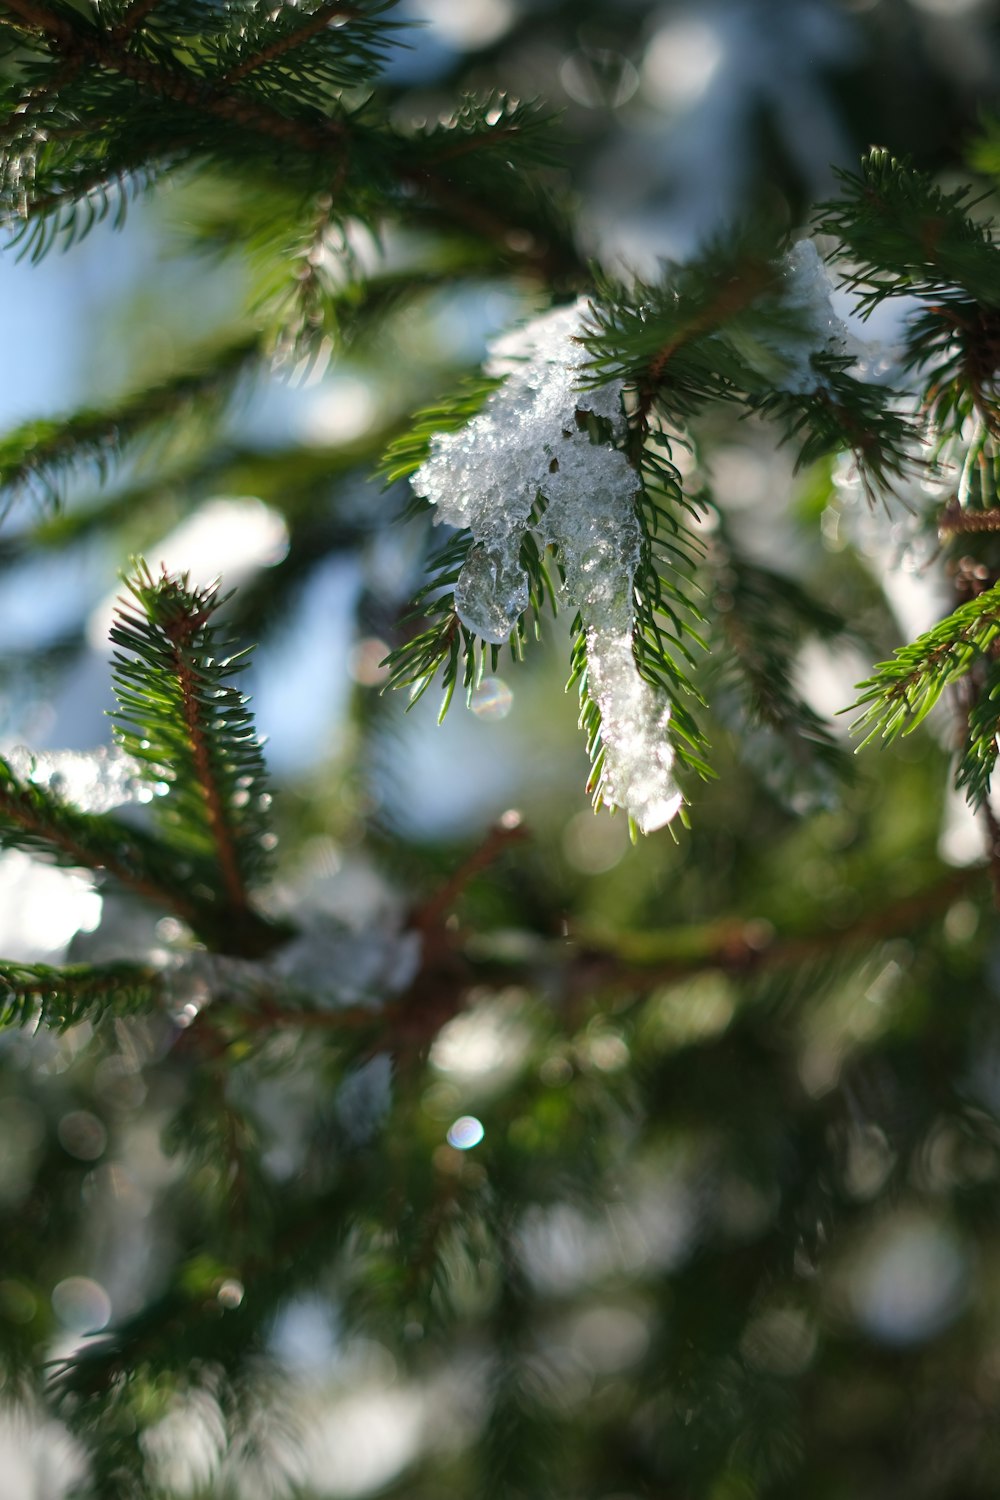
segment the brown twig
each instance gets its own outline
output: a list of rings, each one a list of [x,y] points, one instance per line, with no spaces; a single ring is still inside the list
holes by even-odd
[[[964,509],[954,497],[943,510],[938,526],[939,534],[944,537],[967,533],[985,533],[1000,532],[1000,509],[991,509],[983,511],[973,511]]]
[[[481,843],[461,864],[449,879],[413,915],[412,926],[425,933],[440,926],[445,916],[474,877],[489,866],[513,843],[527,839],[529,835],[518,814],[512,811],[507,813],[490,829]]]
[[[700,952],[673,959],[645,964],[625,961],[617,954],[591,950],[575,957],[582,975],[592,984],[621,986],[647,992],[652,988],[717,970],[738,977],[749,977],[762,972],[795,967],[823,957],[838,949],[854,948],[895,937],[932,918],[981,880],[981,866],[957,871],[929,889],[905,896],[843,929],[833,928],[784,939],[759,920],[734,921],[723,936]]]
[[[130,868],[127,860],[116,857],[105,848],[96,852],[78,841],[67,831],[32,813],[31,808],[3,789],[0,793],[0,821],[6,821],[63,853],[77,867],[94,871],[106,871],[129,889],[158,905],[165,906],[190,925],[197,926],[197,909],[185,897],[136,872],[142,860],[136,850],[135,868]],[[120,837],[115,841],[126,851],[129,847],[127,830],[122,828]]]
[[[710,332],[755,300],[774,281],[774,272],[764,264],[750,264],[740,276],[732,276],[708,305],[689,319],[655,355],[646,368],[645,378],[639,392],[639,417],[642,424],[646,421],[656,395],[656,388],[662,380],[667,366],[681,348],[694,339]]]
[[[121,43],[130,37],[160,2],[160,0],[134,0],[133,4],[129,7],[121,22],[110,33],[111,38],[117,43]]]
[[[208,741],[203,722],[203,706],[197,692],[195,677],[185,651],[191,638],[205,622],[208,614],[203,610],[162,625],[173,648],[173,666],[180,693],[182,711],[194,764],[195,775],[200,787],[226,893],[234,910],[242,913],[248,909],[248,898],[224,802],[218,787],[212,764]]]
[[[237,65],[219,78],[218,83],[228,85],[238,82],[259,68],[304,44],[323,29],[337,16],[348,20],[361,18],[362,13],[342,0],[328,0],[305,19],[300,27],[276,39]]]

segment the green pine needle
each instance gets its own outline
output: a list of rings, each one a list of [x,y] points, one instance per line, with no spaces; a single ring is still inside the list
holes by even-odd
[[[246,667],[247,651],[234,651],[228,631],[212,621],[223,602],[216,584],[203,588],[191,587],[187,575],[154,577],[140,560],[126,584],[132,598],[121,602],[110,636],[115,648],[116,740],[141,763],[155,790],[167,793],[151,803],[159,828],[174,850],[191,858],[203,872],[211,872],[211,897],[233,913],[247,914],[251,888],[266,872],[273,843],[267,811],[270,804],[263,758],[246,697],[231,682]]]
[[[154,1009],[163,999],[163,977],[153,969],[138,964],[120,963],[93,966],[80,965],[61,968],[40,964],[17,964],[0,961],[0,1027],[21,1027],[32,1025],[61,1031],[85,1021],[95,1025],[107,1017],[123,1017]]]

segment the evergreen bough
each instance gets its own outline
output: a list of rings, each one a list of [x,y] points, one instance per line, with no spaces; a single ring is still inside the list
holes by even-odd
[[[5,505],[34,505],[26,544],[58,545],[143,506],[165,482],[196,498],[245,460],[217,428],[238,386],[264,367],[303,371],[456,277],[528,277],[541,301],[586,295],[578,417],[595,445],[614,444],[634,470],[639,546],[630,599],[635,672],[670,704],[674,752],[689,785],[712,773],[711,719],[793,808],[811,785],[830,806],[849,778],[835,733],[791,682],[803,641],[848,639],[851,628],[830,603],[743,553],[705,479],[687,480],[718,412],[771,422],[800,467],[849,464],[870,504],[897,508],[903,491],[945,548],[958,596],[952,613],[874,668],[857,699],[868,738],[908,733],[953,688],[963,728],[956,779],[986,816],[995,879],[1000,842],[988,795],[1000,731],[999,453],[1000,249],[968,190],[945,191],[909,164],[874,150],[814,221],[826,255],[865,315],[891,297],[915,300],[891,384],[870,378],[847,343],[821,331],[800,295],[787,236],[746,226],[651,281],[615,281],[583,263],[544,168],[559,157],[555,125],[544,109],[496,95],[456,99],[451,113],[420,129],[397,125],[380,94],[380,69],[406,35],[385,0],[270,6],[161,0],[83,7],[56,0],[4,0],[0,211],[14,244],[36,261],[170,180],[226,182],[229,192],[202,204],[195,232],[204,250],[250,247],[252,289],[242,324],[177,370],[106,403],[21,427],[0,442]],[[428,1047],[470,994],[536,979],[531,962],[456,938],[444,921],[470,879],[519,835],[512,819],[459,874],[402,921],[422,945],[420,960],[372,1003],[337,1003],[284,959],[313,936],[267,903],[275,830],[261,746],[235,677],[246,661],[217,589],[136,564],[114,626],[115,738],[147,792],[145,817],[84,811],[0,761],[0,844],[88,872],[181,924],[179,946],[146,958],[64,966],[0,962],[0,1023],[11,1029],[91,1028],[97,1053],[113,1049],[116,1028],[143,1017],[148,1052],[185,1081],[167,1136],[187,1165],[166,1196],[184,1226],[149,1301],[52,1368],[43,1361],[52,1318],[33,1314],[4,1350],[11,1390],[47,1402],[85,1443],[91,1494],[148,1494],[158,1423],[207,1393],[223,1415],[228,1455],[251,1454],[263,1359],[281,1309],[336,1282],[347,1316],[398,1340],[400,1328],[459,1327],[471,1306],[489,1331],[493,1362],[475,1494],[562,1493],[549,1442],[561,1423],[525,1398],[533,1296],[524,1281],[519,1235],[571,1169],[583,1202],[627,1157],[629,1090],[606,1061],[623,1038],[648,1065],[639,1087],[649,1120],[683,1084],[682,1061],[650,1040],[672,1024],[661,995],[688,978],[746,985],[766,1014],[783,1014],[852,951],[815,913],[778,939],[749,924],[727,934],[676,927],[603,950],[546,952],[562,1017],[532,1015],[534,1054],[583,1073],[571,1106],[540,1107],[538,1077],[525,1075],[509,1098],[489,1182],[457,1153],[441,1159],[415,1106]],[[565,597],[566,560],[542,539],[546,498],[541,484],[519,553],[530,600],[504,645],[480,640],[458,614],[453,593],[475,538],[459,530],[440,543],[386,658],[390,683],[418,698],[434,683],[471,695],[507,652],[518,660]],[[682,1381],[730,1475],[781,1473],[781,1456],[734,1457],[767,1381],[751,1392],[739,1367],[693,1357]],[[311,1069],[331,1102],[304,1130],[301,1170],[285,1179],[267,1168],[252,1092],[270,1074]],[[441,433],[463,430],[503,386],[487,370],[385,434],[388,486],[416,473]],[[335,1100],[383,1053],[397,1068],[384,1149],[356,1140]],[[964,877],[897,892],[852,934],[867,944],[908,932],[968,889]],[[276,455],[274,478],[307,552],[313,498],[339,458]],[[571,667],[599,800],[604,725],[589,686],[588,631],[579,612],[571,622]],[[413,239],[403,266],[367,268],[354,250],[361,225],[377,239],[403,227]],[[32,1242],[15,1223],[5,1232],[4,1297],[33,1278]],[[623,428],[617,434],[589,411],[586,395],[614,381],[623,387]],[[59,507],[83,476],[108,486],[90,506]],[[399,519],[425,528],[434,512],[417,497]],[[808,1218],[805,1187],[788,1191],[787,1212]],[[590,999],[585,1033],[573,1030],[581,986]],[[710,1389],[738,1418],[709,1420]],[[752,1141],[756,1172],[768,1169],[764,1134]],[[352,543],[372,524],[338,520]],[[976,160],[995,171],[989,130]],[[154,479],[138,462],[143,452],[160,455]]]

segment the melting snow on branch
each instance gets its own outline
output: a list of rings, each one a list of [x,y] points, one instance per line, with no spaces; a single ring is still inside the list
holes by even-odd
[[[834,311],[832,300],[833,283],[811,239],[797,242],[781,260],[781,279],[773,295],[761,300],[760,308],[769,312],[766,324],[751,331],[729,327],[724,334],[748,364],[779,390],[805,395],[826,383],[812,363],[813,355],[860,353],[860,346]]]
[[[766,313],[766,323],[753,331],[728,327],[724,334],[746,361],[778,390],[806,395],[829,384],[813,363],[814,355],[846,356],[853,360],[847,372],[855,378],[876,383],[897,383],[902,374],[898,366],[899,351],[861,334],[868,327],[855,317],[853,329],[838,314],[833,299],[843,300],[813,241],[805,238],[794,244],[782,258],[780,282],[772,295],[761,300],[760,310]]]
[[[547,502],[540,520],[530,525],[544,543],[556,546],[570,599],[580,613],[586,634],[589,691],[601,712],[604,753],[600,790],[603,801],[626,809],[645,833],[666,825],[678,811],[682,800],[673,776],[674,752],[667,736],[670,704],[638,674],[633,651],[633,580],[641,552],[635,501],[639,480],[624,455],[610,444],[595,444],[578,424],[577,413],[589,412],[609,420],[617,437],[626,430],[620,382],[583,392],[578,388],[585,356],[577,339],[584,329],[588,303],[583,299],[542,316],[492,345],[491,373],[506,376],[504,385],[490,396],[482,412],[460,431],[436,436],[429,457],[413,477],[414,490],[438,506],[438,519],[472,530],[475,541],[455,588],[455,608],[464,625],[486,641],[500,644],[508,638],[529,603],[529,580],[520,562],[520,549],[538,495]]]
[[[33,751],[19,745],[1,754],[11,771],[23,781],[32,783],[79,810],[99,814],[130,802],[152,800],[153,793],[143,782],[143,769],[140,763],[116,747],[103,747],[87,752],[67,750]]]

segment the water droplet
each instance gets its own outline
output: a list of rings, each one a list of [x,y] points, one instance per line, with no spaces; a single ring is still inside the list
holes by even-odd
[[[502,679],[495,677],[485,677],[472,694],[469,703],[470,710],[479,718],[490,721],[505,719],[510,712],[513,701],[512,691]]]

